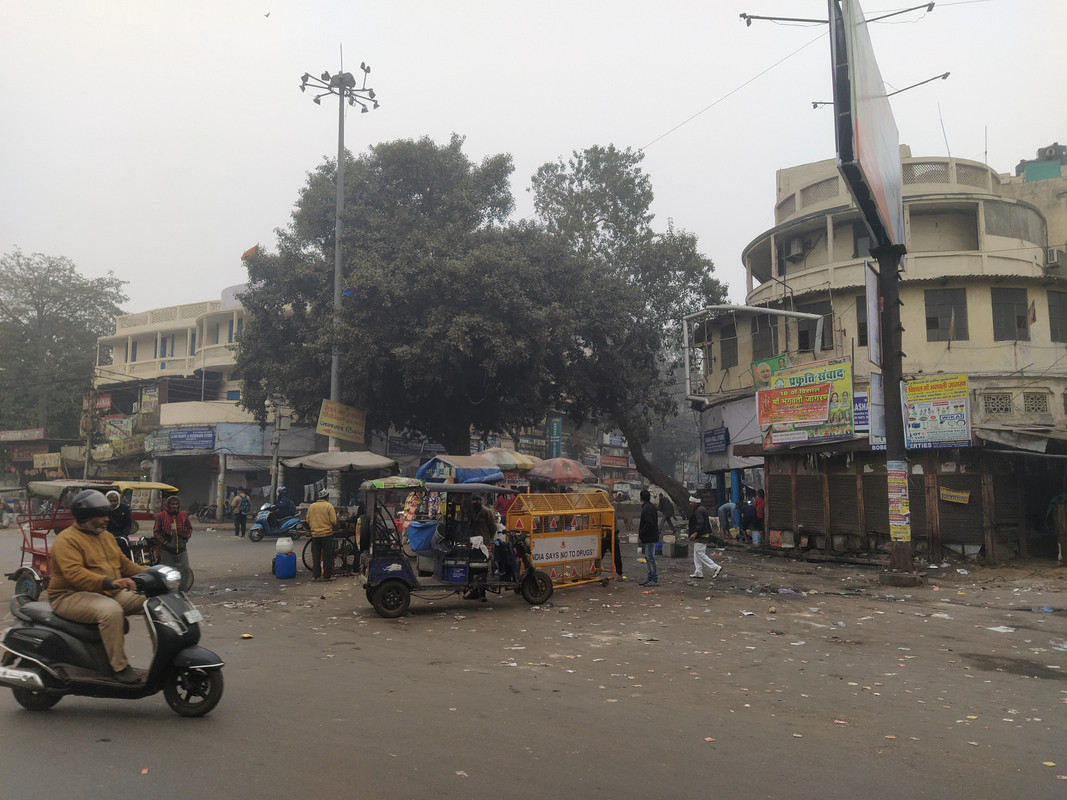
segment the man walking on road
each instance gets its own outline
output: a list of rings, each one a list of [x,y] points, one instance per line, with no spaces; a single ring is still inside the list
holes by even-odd
[[[640,496],[642,502],[638,533],[642,551],[646,559],[648,570],[648,578],[640,583],[641,586],[658,586],[658,575],[655,555],[660,536],[657,524],[657,510],[651,501],[651,495],[648,489],[641,489]]]
[[[318,500],[308,508],[306,520],[311,533],[312,564],[313,580],[318,580],[321,576],[324,581],[333,581],[334,545],[333,535],[337,525],[337,512],[328,500],[329,490],[324,488],[318,493]]]
[[[250,511],[250,500],[244,487],[240,487],[231,502],[231,508],[233,516],[234,526],[234,535],[242,537],[246,536],[246,523],[247,517]]]
[[[670,527],[671,534],[676,534],[676,530],[674,526],[672,518],[675,513],[675,508],[672,502],[664,492],[659,496],[658,507],[659,511],[662,515],[662,519],[658,528],[662,534],[664,524]]]
[[[689,521],[689,537],[693,542],[694,573],[689,578],[702,579],[704,566],[708,567],[711,572],[712,579],[719,577],[722,567],[712,560],[706,553],[707,547],[712,535],[711,517],[702,500],[695,496],[690,496],[691,515]]]

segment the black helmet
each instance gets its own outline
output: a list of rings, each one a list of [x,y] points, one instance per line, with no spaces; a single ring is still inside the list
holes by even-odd
[[[287,490],[285,486],[282,486],[277,489],[277,496],[280,497],[286,494]]]
[[[322,488],[318,493],[318,499],[327,499],[329,496],[329,488]]]
[[[111,505],[104,494],[96,490],[87,489],[78,493],[70,503],[70,510],[76,522],[82,522],[95,517],[110,516],[112,509]]]

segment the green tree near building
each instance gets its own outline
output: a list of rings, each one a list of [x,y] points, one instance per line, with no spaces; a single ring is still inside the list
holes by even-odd
[[[78,438],[83,396],[89,391],[96,362],[97,337],[109,334],[126,296],[123,289],[126,283],[109,272],[107,277],[93,279],[82,276],[69,259],[36,253],[28,256],[17,249],[0,258],[0,386],[0,429],[43,428],[47,438]]]
[[[685,509],[689,492],[672,476],[673,460],[663,466],[652,463],[643,450],[653,433],[676,415],[684,404],[676,379],[683,359],[681,317],[725,298],[725,287],[713,276],[714,264],[699,251],[696,237],[668,223],[663,231],[653,229],[651,178],[641,169],[642,154],[629,149],[595,146],[573,154],[569,160],[545,164],[532,180],[536,211],[549,231],[564,241],[597,279],[593,292],[575,297],[581,347],[575,350],[564,379],[567,414],[577,420],[593,419],[604,427],[616,427],[626,438],[635,463],[643,476],[668,491],[675,503]]]

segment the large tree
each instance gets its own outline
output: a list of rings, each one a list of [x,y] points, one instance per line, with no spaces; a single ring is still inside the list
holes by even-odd
[[[255,254],[249,260],[250,289],[242,300],[250,315],[237,349],[237,371],[243,382],[242,403],[265,420],[267,396],[282,394],[303,418],[313,419],[329,391],[330,353],[335,340],[341,346],[341,402],[366,410],[369,427],[382,432],[391,427],[439,440],[452,453],[467,453],[471,428],[478,434],[510,429],[542,419],[545,409],[557,405],[558,377],[573,346],[575,320],[566,303],[575,284],[586,283],[570,250],[536,226],[503,224],[514,204],[507,184],[513,167],[509,156],[498,154],[475,165],[462,152],[463,139],[457,136],[439,146],[428,138],[382,143],[346,163],[343,253],[345,295],[340,323],[334,331],[332,302],[335,163],[327,162],[309,176],[288,229],[278,232],[278,252]]]
[[[674,376],[681,358],[681,320],[684,315],[724,298],[724,286],[713,276],[714,264],[699,251],[696,237],[670,224],[658,233],[652,227],[651,205],[654,197],[649,176],[641,170],[642,153],[596,146],[574,153],[566,163],[561,160],[541,166],[533,178],[535,209],[549,231],[560,237],[597,277],[595,291],[579,295],[579,347],[574,351],[565,382],[566,411],[577,420],[591,419],[618,428],[626,437],[639,472],[668,491],[677,504],[684,503],[688,493],[669,471],[648,460],[643,448],[653,429],[677,413],[680,406]]]
[[[110,333],[121,305],[127,298],[123,290],[125,283],[109,272],[107,277],[91,279],[80,275],[71,260],[37,253],[27,256],[17,249],[0,259],[0,386],[0,429],[42,427],[49,438],[72,438],[78,436],[82,396],[89,390],[96,362],[97,338]]]

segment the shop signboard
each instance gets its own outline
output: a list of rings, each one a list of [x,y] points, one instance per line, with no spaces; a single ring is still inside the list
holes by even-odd
[[[725,426],[712,429],[703,432],[704,453],[709,454],[726,452],[730,442],[729,429]]]
[[[35,429],[7,430],[0,431],[0,442],[26,441],[44,439],[44,428],[33,428]]]
[[[168,431],[170,450],[189,450],[214,449],[214,428],[182,428],[180,429],[172,429]]]
[[[349,406],[329,400],[323,398],[315,434],[352,442],[356,444],[365,444],[365,416],[364,412]]]

